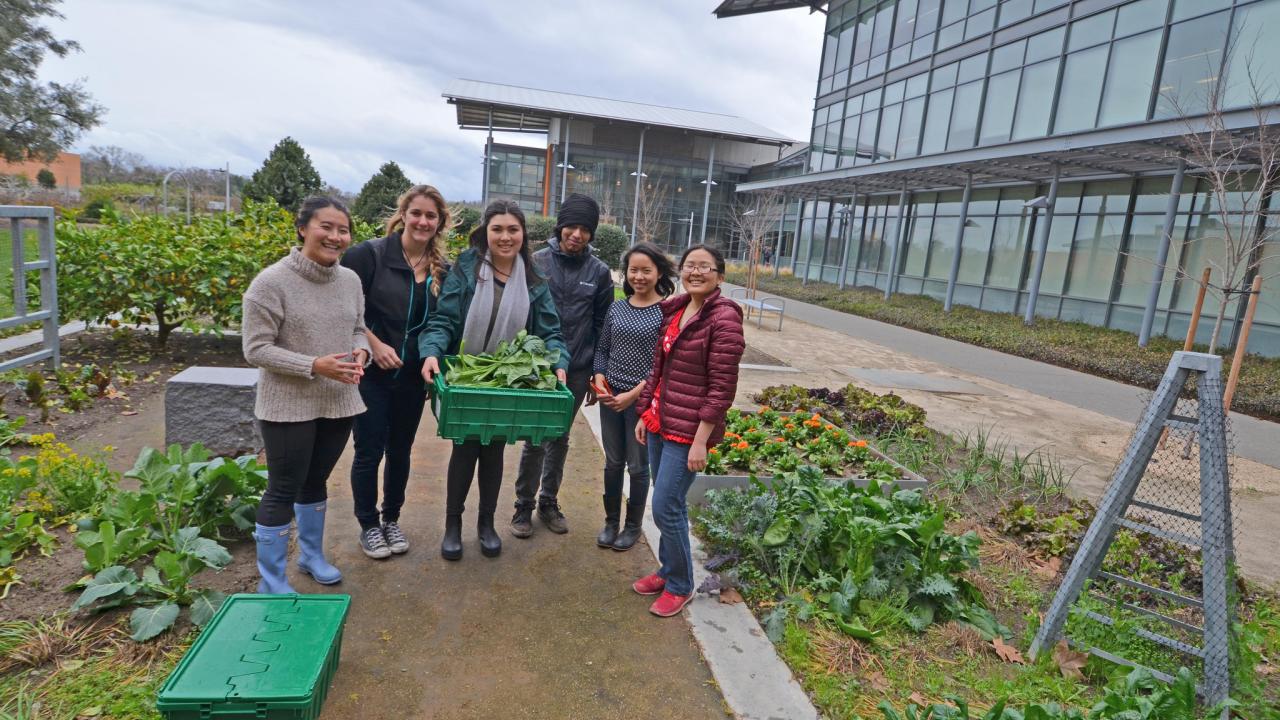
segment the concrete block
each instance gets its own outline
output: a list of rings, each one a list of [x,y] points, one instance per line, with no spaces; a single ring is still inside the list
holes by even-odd
[[[200,442],[215,455],[231,456],[258,452],[263,446],[254,414],[258,369],[247,368],[205,367],[193,366],[167,380],[165,395],[165,443],[187,445]]]

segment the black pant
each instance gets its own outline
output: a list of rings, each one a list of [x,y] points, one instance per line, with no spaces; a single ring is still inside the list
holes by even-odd
[[[479,514],[491,515],[495,512],[503,474],[503,455],[505,447],[505,440],[496,440],[488,444],[482,444],[477,440],[471,440],[454,445],[447,472],[446,515],[461,515],[478,465],[479,491],[480,495]]]
[[[300,422],[276,422],[259,420],[259,427],[265,446],[268,470],[268,485],[257,510],[256,520],[259,525],[274,527],[288,524],[294,516],[293,503],[308,504],[322,501],[327,498],[326,481],[347,444],[353,423],[352,417],[334,419],[326,418]]]
[[[367,411],[356,417],[353,430],[355,451],[350,476],[355,515],[364,531],[383,522],[399,521],[410,470],[410,453],[424,409],[426,394],[422,376],[412,367],[403,367],[398,372],[370,368],[358,387]],[[378,510],[378,469],[384,457],[381,516]]]
[[[628,473],[630,478],[630,488],[628,499],[629,504],[643,504],[647,501],[650,477],[646,448],[638,443],[635,436],[637,417],[634,403],[620,413],[600,405],[601,439],[605,455],[604,482],[604,495],[608,497],[620,497],[622,493],[624,468]]]
[[[535,444],[526,441],[523,447],[516,483],[516,508],[533,508],[537,504],[556,504],[569,446],[569,437],[572,426],[572,418],[569,429],[564,435]],[[585,399],[592,373],[589,368],[568,371],[566,387],[572,392],[574,400],[573,414],[575,418]]]

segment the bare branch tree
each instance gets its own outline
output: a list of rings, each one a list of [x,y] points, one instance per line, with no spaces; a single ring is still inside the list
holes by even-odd
[[[767,238],[777,230],[784,206],[781,192],[776,189],[771,189],[749,194],[737,201],[729,217],[729,224],[732,233],[738,236],[746,248],[747,270],[747,289],[749,298],[755,298],[758,281],[758,269],[762,247]]]
[[[657,244],[659,236],[667,218],[669,189],[668,184],[660,178],[644,184],[641,189],[636,226],[639,239],[646,242]]]
[[[1224,319],[1233,304],[1243,301],[1248,284],[1274,251],[1273,239],[1280,237],[1280,228],[1264,223],[1268,197],[1280,180],[1280,125],[1275,114],[1276,82],[1260,76],[1253,61],[1257,38],[1239,63],[1231,63],[1231,57],[1244,50],[1235,41],[1227,49],[1229,66],[1243,72],[1243,76],[1228,76],[1200,85],[1206,91],[1195,107],[1188,107],[1187,100],[1168,93],[1165,98],[1187,129],[1181,138],[1188,170],[1204,180],[1211,200],[1202,213],[1198,236],[1192,241],[1207,244],[1205,255],[1214,277],[1206,291],[1220,301],[1209,345],[1209,352],[1217,350]],[[1240,104],[1228,101],[1229,94],[1247,93],[1249,106],[1239,109],[1250,114],[1250,123],[1236,128],[1228,106]],[[1180,275],[1199,286],[1201,279],[1198,267],[1179,270]],[[1216,76],[1216,68],[1210,68],[1208,77]]]

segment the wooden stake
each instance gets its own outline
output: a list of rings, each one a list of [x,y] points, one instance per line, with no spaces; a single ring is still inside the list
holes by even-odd
[[[1202,278],[1190,322],[1184,346],[1184,351],[1190,351],[1194,343],[1205,297],[1210,282],[1211,272],[1211,268],[1206,267],[1202,274]]]
[[[1224,395],[1224,410],[1229,412],[1243,361],[1246,354],[1248,339],[1260,294],[1262,275],[1255,275],[1251,288],[1251,293],[1239,339],[1235,351]]]

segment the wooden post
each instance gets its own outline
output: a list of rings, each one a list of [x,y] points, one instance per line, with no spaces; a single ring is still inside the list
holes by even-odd
[[[1251,292],[1238,343],[1236,347],[1224,394],[1224,411],[1229,411],[1230,409],[1242,364],[1247,350],[1247,344],[1261,289],[1262,275],[1255,275],[1251,288]]]
[[[1202,310],[1207,288],[1209,284],[1211,275],[1211,268],[1207,267],[1203,270],[1202,278],[1190,322],[1184,346],[1184,351],[1190,351],[1193,346]]]

